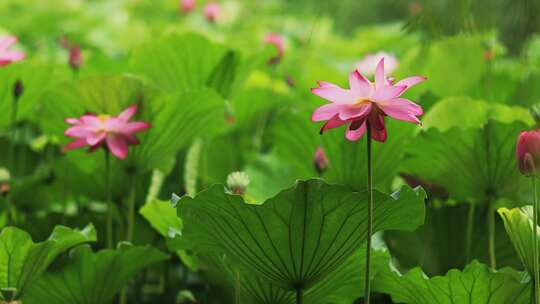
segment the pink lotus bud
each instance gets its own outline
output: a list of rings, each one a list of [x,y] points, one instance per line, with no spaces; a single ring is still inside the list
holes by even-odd
[[[21,97],[24,91],[24,86],[21,80],[19,79],[17,79],[14,84],[13,87],[13,97],[17,100]]]
[[[267,44],[272,45],[276,48],[277,52],[276,56],[275,56],[269,60],[270,65],[271,64],[276,64],[280,61],[284,54],[285,49],[284,48],[284,41],[283,37],[279,34],[275,33],[268,33],[263,41]]]
[[[207,20],[212,23],[216,21],[220,13],[221,9],[220,5],[216,3],[208,3],[204,8],[204,14]]]
[[[315,152],[314,157],[314,166],[317,172],[320,174],[324,173],[327,170],[329,162],[324,150],[322,147],[318,147]]]
[[[519,168],[520,172],[526,176],[537,176],[540,172],[540,133],[539,129],[534,131],[525,131],[519,134],[516,150],[516,154]]]
[[[79,46],[77,45],[72,45],[69,50],[69,64],[73,70],[77,71],[78,70],[79,70],[83,63],[83,59],[81,51]]]
[[[189,13],[195,9],[196,5],[196,0],[180,0],[180,11],[185,14]]]

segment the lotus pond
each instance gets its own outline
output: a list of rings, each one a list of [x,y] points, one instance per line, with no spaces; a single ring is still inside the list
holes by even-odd
[[[540,4],[533,0],[339,0],[1,0],[0,7],[0,304],[168,304],[435,304],[540,304],[540,282],[537,178],[540,174]]]

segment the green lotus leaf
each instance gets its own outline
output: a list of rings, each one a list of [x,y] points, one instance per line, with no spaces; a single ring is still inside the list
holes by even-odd
[[[206,267],[205,273],[209,280],[229,291],[228,297],[234,298],[240,297],[242,303],[265,304],[269,303],[276,304],[295,304],[295,296],[294,292],[276,286],[264,279],[248,271],[239,271],[229,259],[222,255],[213,254],[202,257]],[[346,303],[352,303],[363,294],[365,270],[365,246],[352,255],[339,267],[304,294],[304,303],[311,304]],[[373,279],[379,271],[384,270],[388,267],[390,257],[387,251],[380,250],[372,250],[372,270],[371,274]],[[238,294],[238,287],[241,293]]]
[[[35,115],[39,107],[45,106],[42,102],[41,98],[48,88],[56,85],[69,78],[70,73],[67,69],[58,66],[41,64],[29,61],[25,61],[0,69],[0,127],[7,127],[11,122],[11,117],[13,105],[13,87],[16,81],[21,80],[23,87],[23,93],[17,103],[17,114],[16,121],[29,120],[34,120],[39,122],[39,117]]]
[[[497,211],[503,220],[506,230],[522,263],[530,274],[534,274],[533,267],[534,258],[533,255],[533,243],[532,232],[534,224],[533,223],[533,210],[532,206],[523,206],[525,207],[509,209],[505,208],[501,208]],[[537,234],[540,234],[538,228],[537,226]]]
[[[429,278],[424,274],[420,268],[416,268],[403,275],[396,270],[389,268],[384,272],[378,273],[373,283],[375,291],[390,294],[394,303],[427,304],[439,303],[444,304],[458,303],[463,304],[505,304],[509,303],[518,304],[525,304],[530,303],[530,285],[527,274],[518,272],[510,268],[504,268],[497,271],[490,270],[486,265],[474,261],[462,271],[455,269],[449,271],[446,275]]]
[[[84,243],[96,241],[96,232],[92,224],[90,224],[82,230],[71,229],[63,226],[56,226],[48,239],[42,242],[36,243],[33,242],[30,235],[24,231],[14,227],[5,227],[0,234],[0,288],[12,288],[16,289],[15,300],[24,295],[30,285],[45,272],[47,268],[58,255],[70,248]]]
[[[43,303],[43,299],[47,299],[47,303],[54,304],[100,304],[111,303],[114,297],[133,276],[143,269],[160,261],[167,259],[167,255],[150,246],[135,246],[125,243],[121,243],[116,250],[107,249],[94,253],[89,246],[80,246],[74,249],[71,253],[69,261],[59,270],[49,271],[33,284],[23,299],[24,303],[34,304]]]
[[[523,178],[519,172],[515,157],[515,144],[518,133],[528,127],[523,122],[503,123],[490,118],[482,127],[463,129],[456,127],[442,131],[435,128],[431,128],[421,133],[409,147],[407,156],[403,164],[405,172],[443,187],[448,191],[450,197],[462,202],[471,201],[478,203],[494,202],[494,199],[502,197],[513,198],[519,193],[518,189],[523,183]]]
[[[188,253],[184,250],[180,250],[174,247],[174,238],[180,235],[182,227],[182,221],[176,214],[176,209],[172,207],[171,202],[167,201],[154,200],[147,203],[138,211],[163,238],[167,241],[168,249],[176,253],[182,261],[191,271],[198,271],[198,264],[196,256]]]
[[[234,55],[224,59],[227,53],[227,48],[221,45],[211,42],[205,37],[198,34],[172,34],[147,44],[134,51],[131,60],[131,65],[134,72],[141,75],[148,79],[151,85],[163,90],[170,91],[199,89],[205,87],[209,81],[210,77],[219,77],[214,73],[220,63],[225,71],[228,64],[234,64]]]
[[[226,193],[222,185],[216,185],[198,194],[195,198],[183,197],[178,204],[178,213],[184,223],[182,234],[183,244],[199,252],[219,252],[227,254],[235,263],[266,279],[273,284],[288,290],[302,288],[306,291],[329,275],[359,249],[366,239],[367,215],[367,192],[353,192],[342,186],[330,185],[321,180],[298,181],[294,187],[283,191],[260,205],[247,203],[239,196]],[[374,191],[374,231],[392,229],[413,230],[423,223],[425,193],[419,189],[404,188],[392,196]]]
[[[484,126],[490,120],[494,120],[503,123],[509,123],[520,122],[529,126],[535,122],[527,109],[517,106],[511,106],[500,104],[490,103],[480,100],[476,100],[469,97],[447,97],[437,102],[423,118],[424,129],[436,128],[442,131],[457,127],[461,129],[480,128]]]

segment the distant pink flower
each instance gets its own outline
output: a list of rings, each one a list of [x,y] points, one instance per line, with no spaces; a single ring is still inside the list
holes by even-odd
[[[17,43],[17,38],[13,36],[9,36],[0,39],[0,66],[5,66],[13,62],[22,61],[25,57],[25,53],[17,51],[10,50],[10,48],[13,44]]]
[[[185,14],[189,13],[195,9],[196,5],[196,0],[180,0],[180,8],[181,12]]]
[[[386,78],[384,68],[384,57],[377,66],[374,83],[372,83],[357,70],[351,73],[349,77],[350,89],[344,89],[334,84],[320,81],[319,86],[310,90],[315,94],[331,102],[316,109],[312,115],[312,121],[327,121],[321,128],[321,133],[328,129],[335,128],[347,124],[346,138],[351,141],[359,140],[370,126],[373,139],[382,142],[386,141],[387,135],[385,124],[385,115],[399,120],[421,124],[417,116],[422,115],[424,109],[410,100],[400,97],[407,89],[425,80],[425,77],[415,76],[404,79],[394,84]]]
[[[270,59],[269,63],[272,64],[276,64],[280,61],[284,54],[285,49],[284,44],[284,40],[282,36],[280,34],[276,33],[270,33],[265,36],[264,42],[275,47],[277,51],[277,55],[274,57]]]
[[[66,130],[64,134],[75,139],[65,147],[68,150],[89,146],[91,152],[104,145],[113,155],[120,159],[126,158],[128,151],[128,145],[140,144],[138,140],[135,136],[136,133],[144,130],[150,128],[150,124],[140,121],[134,121],[130,122],[129,119],[137,112],[137,105],[132,105],[122,112],[117,116],[104,115],[86,114],[78,118],[67,118],[66,122],[73,126]]]
[[[367,54],[357,63],[356,67],[359,72],[365,75],[374,75],[376,70],[377,66],[381,59],[385,58],[385,68],[386,74],[391,74],[397,67],[398,63],[396,57],[388,53],[380,51],[374,54]]]
[[[74,44],[69,49],[69,64],[73,70],[79,70],[83,63],[83,59],[81,50],[79,46]]]
[[[540,172],[540,130],[535,130],[533,131],[525,131],[520,133],[516,147],[516,155],[519,169],[522,174],[526,176],[538,176]]]
[[[211,2],[213,3],[208,3],[204,8],[204,14],[206,18],[209,22],[215,22],[217,19],[221,11],[221,8],[219,4],[215,3]]]
[[[316,171],[320,174],[324,173],[327,169],[329,164],[329,161],[323,148],[318,146],[315,152],[313,161]]]

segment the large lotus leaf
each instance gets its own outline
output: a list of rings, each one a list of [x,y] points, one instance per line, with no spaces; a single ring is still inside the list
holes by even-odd
[[[174,246],[174,238],[179,235],[182,228],[182,221],[176,214],[176,210],[169,201],[164,201],[154,200],[147,203],[138,211],[162,237],[164,237],[169,246],[169,250],[174,251],[188,268],[193,271],[198,271],[198,264],[197,259],[194,255],[190,254],[184,250],[177,250]]]
[[[30,285],[40,276],[60,253],[74,246],[88,242],[92,242],[96,240],[96,232],[91,224],[82,230],[73,230],[69,228],[61,226],[56,226],[49,238],[43,242],[37,243],[33,242],[30,235],[24,231],[14,227],[10,227],[4,228],[0,234],[0,288],[16,288],[16,298],[22,296]]]
[[[533,275],[533,264],[534,260],[533,253],[533,241],[532,232],[534,224],[533,223],[533,210],[532,206],[526,206],[519,208],[514,208],[510,210],[506,208],[500,208],[498,211],[504,223],[507,232],[521,261],[529,273]],[[537,226],[536,228],[537,234],[540,234]]]
[[[515,144],[518,133],[528,127],[519,121],[510,124],[489,120],[483,127],[464,129],[455,127],[442,132],[437,129],[433,128],[421,133],[410,146],[403,167],[406,172],[443,187],[447,190],[451,198],[461,201],[473,201],[477,203],[484,203],[500,197],[513,197],[517,195],[519,186],[523,183],[523,178],[519,172],[515,157]]]
[[[103,304],[112,302],[113,298],[130,279],[141,270],[153,264],[166,259],[167,255],[150,246],[133,246],[122,242],[116,250],[107,249],[95,253],[87,246],[81,246],[74,249],[69,260],[61,269],[48,272],[32,285],[23,299],[24,303],[35,304],[42,303],[45,298],[49,304]]]
[[[396,270],[388,268],[387,271],[378,273],[374,282],[374,290],[391,295],[393,303],[430,304],[436,303],[445,304],[457,303],[462,304],[523,304],[530,303],[530,285],[527,274],[521,273],[509,268],[504,268],[497,271],[490,270],[486,265],[474,261],[462,271],[454,269],[449,271],[446,275],[429,278],[424,274],[420,268],[416,268],[403,275]]]
[[[236,262],[276,285],[291,290],[300,286],[306,290],[323,279],[343,263],[362,245],[366,238],[367,216],[367,192],[352,192],[343,186],[329,185],[322,180],[315,179],[306,181],[300,181],[293,187],[282,192],[260,205],[245,203],[240,196],[225,193],[223,186],[217,185],[199,193],[195,198],[183,197],[178,204],[178,212],[184,223],[183,242],[197,251],[215,251],[225,253]],[[374,231],[392,229],[413,230],[424,222],[424,190],[415,191],[409,188],[403,188],[400,192],[390,196],[374,191]]]
[[[212,281],[226,289],[232,291],[229,296],[235,297],[239,287],[241,303],[266,304],[295,304],[295,293],[272,284],[265,279],[257,276],[247,271],[238,271],[226,257],[215,255],[207,255],[202,258],[208,268],[206,275]],[[304,303],[311,304],[346,303],[352,303],[363,295],[363,291],[365,271],[365,246],[351,256],[339,267],[304,294]],[[387,270],[390,256],[386,251],[378,250],[372,250],[372,270],[371,274],[373,279],[379,271]]]
[[[428,86],[437,94],[441,96],[456,95],[460,95],[465,94],[476,87],[482,78],[486,69],[487,63],[484,59],[484,50],[482,37],[476,36],[466,36],[462,35],[443,39],[430,45],[428,53],[425,59],[425,74],[429,79]],[[463,72],[466,68],[466,73]]]
[[[394,259],[398,261],[399,269],[409,269],[420,266],[427,275],[443,275],[452,268],[463,269],[471,260],[476,259],[483,263],[489,263],[488,240],[488,234],[486,222],[488,207],[484,205],[476,205],[474,212],[473,230],[469,249],[467,249],[468,216],[470,204],[451,205],[438,201],[430,201],[426,210],[426,223],[414,232],[388,231],[384,233],[384,239]],[[497,267],[520,267],[521,264],[511,244],[510,239],[506,236],[502,220],[495,218],[495,248]],[[467,250],[471,252],[467,258]]]
[[[248,175],[250,179],[250,183],[247,188],[247,197],[256,201],[263,201],[274,196],[282,190],[293,186],[297,178],[293,170],[276,155],[276,153],[272,153],[267,155],[261,155],[254,159],[246,166],[244,170]]]
[[[275,149],[282,162],[290,166],[297,177],[306,178],[317,176],[313,161],[316,149],[322,146],[327,156],[329,161],[328,170],[322,175],[328,181],[345,185],[357,190],[364,190],[367,186],[367,164],[366,141],[365,137],[355,143],[344,139],[344,128],[329,130],[320,136],[319,131],[320,125],[310,121],[308,112],[300,113],[287,113],[276,120],[275,138],[276,137]],[[390,189],[393,180],[398,170],[406,144],[412,136],[416,127],[411,124],[388,120],[388,140],[383,144],[373,142],[373,164],[374,178],[373,182],[376,188],[384,190]]]
[[[187,34],[181,35],[173,34],[151,42],[134,51],[131,61],[132,68],[135,73],[142,74],[149,80],[152,85],[164,90],[172,91],[198,89],[206,86],[213,72],[220,63],[223,65],[234,64],[234,56],[224,61],[224,57],[227,53],[227,49],[223,46],[209,41],[206,37],[196,34]]]
[[[11,122],[11,117],[13,105],[13,87],[17,79],[21,81],[24,88],[23,93],[17,103],[17,121],[34,118],[35,112],[43,100],[42,96],[48,88],[57,84],[69,77],[69,71],[60,67],[51,65],[45,65],[29,61],[23,61],[23,62],[7,66],[0,69],[0,127],[7,127]]]
[[[159,97],[160,102],[150,103],[146,104],[142,119],[151,122],[152,128],[138,136],[143,144],[135,149],[132,156],[136,163],[148,170],[157,168],[167,173],[175,159],[177,152],[191,144],[193,140],[200,137],[207,138],[218,132],[224,126],[224,112],[225,102],[213,89],[203,88],[201,89]]]
[[[505,123],[520,122],[527,125],[531,125],[535,122],[527,109],[516,106],[511,106],[494,103],[488,103],[484,101],[473,99],[469,97],[448,97],[437,102],[423,118],[424,129],[436,128],[442,131],[445,131],[454,127],[458,127],[462,129],[475,128],[480,128],[486,124],[490,119]]]

